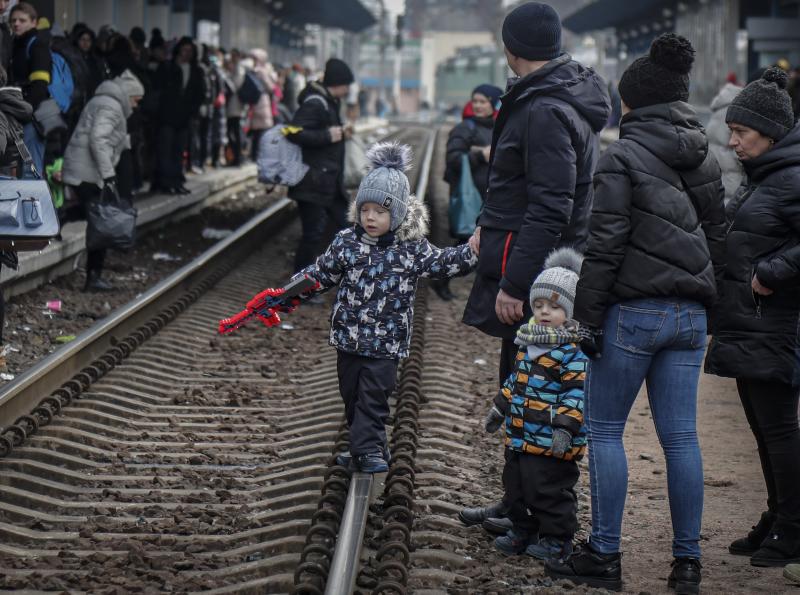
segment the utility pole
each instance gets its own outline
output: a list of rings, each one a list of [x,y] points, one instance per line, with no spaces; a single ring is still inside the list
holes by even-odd
[[[388,43],[387,18],[387,12],[384,0],[380,0],[381,9],[380,24],[380,71],[378,79],[379,88],[378,97],[381,103],[386,106],[386,93],[384,79],[386,72],[386,54]]]
[[[399,114],[400,110],[401,88],[401,79],[402,57],[403,39],[404,15],[398,15],[396,21],[395,49],[394,58],[394,73],[392,90],[393,102],[393,106],[395,115]]]

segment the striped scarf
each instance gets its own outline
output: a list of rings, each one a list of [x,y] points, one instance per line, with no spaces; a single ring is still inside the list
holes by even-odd
[[[541,344],[550,344],[557,345],[567,343],[577,343],[581,340],[578,334],[578,323],[573,320],[567,320],[563,326],[557,327],[545,326],[537,323],[534,317],[531,317],[528,323],[523,325],[518,329],[515,344],[522,346],[536,345]]]

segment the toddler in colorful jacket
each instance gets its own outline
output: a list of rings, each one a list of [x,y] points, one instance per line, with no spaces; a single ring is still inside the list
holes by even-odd
[[[470,273],[478,259],[469,244],[443,249],[431,245],[425,237],[428,227],[428,213],[424,204],[410,193],[410,185],[405,173],[412,160],[409,146],[392,143],[378,143],[368,150],[367,157],[372,166],[360,185],[349,216],[354,226],[341,230],[325,252],[313,264],[297,273],[296,277],[305,275],[319,282],[317,291],[303,295],[302,300],[338,285],[338,290],[332,313],[329,343],[338,350],[337,366],[340,392],[343,398],[350,436],[350,454],[342,453],[337,459],[341,465],[349,465],[352,459],[361,471],[373,473],[387,471],[389,457],[384,424],[389,412],[388,398],[395,389],[398,360],[407,356],[412,329],[413,305],[419,277],[442,279]]]
[[[576,463],[586,450],[586,434],[583,417],[584,403],[584,383],[588,360],[579,347],[578,324],[571,319],[582,256],[570,248],[562,248],[552,253],[545,262],[545,268],[532,285],[530,295],[533,318],[519,329],[515,343],[520,346],[513,371],[496,397],[486,420],[486,431],[496,431],[505,421],[505,464],[503,475],[506,502],[514,529],[495,541],[496,548],[507,554],[526,553],[540,559],[559,557],[572,551],[572,539],[577,528],[577,501],[574,490],[580,473]]]

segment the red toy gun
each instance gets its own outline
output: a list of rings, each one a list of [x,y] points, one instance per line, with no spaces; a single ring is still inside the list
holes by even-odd
[[[301,303],[298,296],[319,287],[319,283],[311,278],[304,276],[293,281],[283,288],[268,288],[253,297],[246,305],[246,309],[232,317],[221,320],[219,324],[219,334],[228,334],[241,327],[252,317],[260,319],[265,326],[270,327],[280,324],[280,318],[278,312],[291,312]]]

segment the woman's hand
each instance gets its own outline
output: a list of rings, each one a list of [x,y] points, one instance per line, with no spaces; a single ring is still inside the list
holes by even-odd
[[[754,275],[751,283],[751,287],[754,292],[759,295],[768,296],[774,293],[773,290],[770,289],[761,284],[756,275]]]
[[[479,255],[480,245],[480,226],[477,226],[472,236],[469,238],[468,243],[471,249],[476,256]]]

